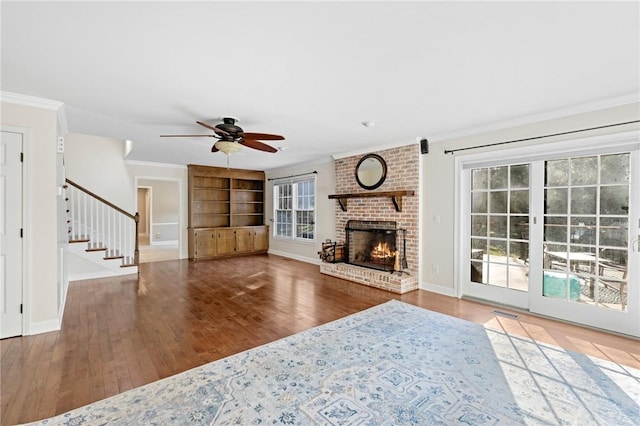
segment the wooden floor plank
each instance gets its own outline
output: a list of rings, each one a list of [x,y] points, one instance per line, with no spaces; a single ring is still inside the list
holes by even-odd
[[[318,266],[272,255],[192,262],[179,260],[141,264],[139,275],[74,282],[70,284],[61,332],[0,340],[1,386],[0,424],[8,425],[33,421],[60,413],[133,388],[349,315],[392,299],[396,299],[442,313],[451,315],[636,368],[640,368],[640,343],[636,340],[522,313],[517,320],[494,315],[492,306],[418,290],[402,296],[320,274]]]

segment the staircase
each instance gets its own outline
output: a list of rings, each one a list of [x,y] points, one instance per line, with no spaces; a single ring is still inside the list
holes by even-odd
[[[69,243],[67,251],[95,265],[96,270],[95,277],[100,277],[131,274],[138,272],[139,255],[138,244],[138,229],[139,217],[138,213],[131,214],[70,180],[66,179],[67,220],[69,236]]]

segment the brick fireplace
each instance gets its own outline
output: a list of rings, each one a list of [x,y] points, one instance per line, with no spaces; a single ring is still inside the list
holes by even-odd
[[[344,194],[367,193],[367,197],[349,199],[344,212],[337,200],[335,207],[336,238],[339,243],[347,243],[346,229],[351,221],[394,223],[394,228],[403,230],[402,241],[403,273],[393,272],[395,268],[386,266],[380,269],[348,263],[322,263],[319,272],[367,285],[399,293],[405,293],[418,288],[418,261],[419,183],[419,146],[414,144],[405,146],[374,152],[383,158],[387,165],[387,175],[383,184],[374,190],[368,191],[359,186],[355,177],[355,168],[362,155],[339,158],[335,160],[336,187],[335,194]],[[397,210],[395,203],[389,196],[376,197],[375,193],[387,193],[391,191],[408,191],[416,194],[402,197],[401,212]],[[399,251],[394,246],[393,251]]]

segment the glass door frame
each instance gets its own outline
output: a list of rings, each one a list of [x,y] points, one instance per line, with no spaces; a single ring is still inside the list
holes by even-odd
[[[638,265],[640,261],[640,254],[634,241],[638,234],[640,227],[640,170],[640,152],[637,146],[630,154],[630,180],[631,188],[629,196],[629,230],[627,270],[627,298],[626,311],[622,311],[600,307],[596,307],[591,304],[569,302],[565,300],[543,296],[543,279],[537,279],[530,282],[530,311],[540,314],[635,336],[640,336],[640,287]],[[536,206],[532,206],[532,215],[538,218],[534,231],[531,237],[533,246],[541,247],[543,243],[544,223],[544,206],[539,202]],[[541,179],[544,172],[544,161],[537,161],[532,166],[534,178]],[[543,271],[543,262],[540,258],[530,269],[531,276],[542,277]],[[538,256],[542,256],[544,250],[536,250]],[[613,146],[609,151],[621,152]],[[543,193],[531,195],[543,197]],[[543,191],[542,186],[538,190]]]
[[[478,298],[570,321],[636,336],[640,336],[640,284],[638,279],[640,272],[640,256],[638,242],[633,239],[640,231],[640,194],[632,188],[640,188],[640,131],[629,132],[582,138],[544,144],[542,150],[540,144],[514,148],[489,151],[475,154],[458,154],[455,159],[455,236],[454,249],[457,254],[454,259],[454,291],[457,296]],[[542,278],[543,252],[542,247],[544,218],[543,211],[543,185],[535,184],[535,179],[540,179],[540,166],[534,171],[533,163],[540,161],[572,157],[612,153],[622,151],[631,151],[631,185],[629,219],[631,237],[629,243],[629,265],[628,306],[626,312],[598,310],[603,314],[594,321],[593,310],[580,307],[566,312],[567,302],[542,296]],[[529,292],[512,290],[471,282],[470,206],[471,172],[473,168],[490,167],[529,162],[532,166],[530,173],[529,260]]]

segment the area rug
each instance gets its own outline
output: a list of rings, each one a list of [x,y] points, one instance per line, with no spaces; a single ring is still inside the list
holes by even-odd
[[[640,371],[558,348],[396,301],[391,301],[353,315],[115,396],[37,423],[45,425],[121,424],[132,425],[162,424],[269,425],[512,425],[516,424],[637,425],[640,419]]]

